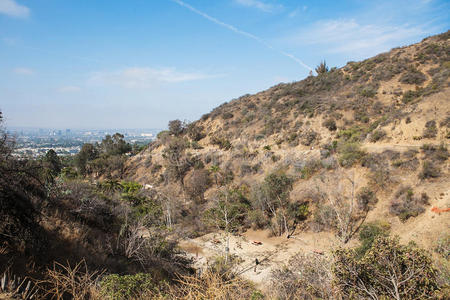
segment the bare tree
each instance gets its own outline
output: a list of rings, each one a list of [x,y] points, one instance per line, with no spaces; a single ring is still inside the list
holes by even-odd
[[[332,211],[336,221],[334,225],[338,231],[337,234],[340,239],[344,244],[349,241],[364,221],[367,214],[367,208],[362,211],[358,208],[356,196],[356,190],[357,184],[355,181],[354,171],[350,174],[345,171],[343,168],[338,169],[333,177],[320,177],[320,182],[316,181],[316,187],[318,194],[322,199],[322,203],[327,203],[329,207]]]

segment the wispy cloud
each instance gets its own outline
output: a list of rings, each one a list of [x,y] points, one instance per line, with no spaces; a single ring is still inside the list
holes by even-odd
[[[240,5],[248,7],[255,8],[264,12],[272,13],[283,8],[284,7],[280,4],[274,4],[261,1],[257,0],[234,0],[234,2]]]
[[[364,55],[372,55],[382,51],[386,51],[395,46],[401,45],[405,40],[422,36],[431,30],[427,30],[422,26],[400,25],[397,26],[389,25],[361,24],[353,19],[341,19],[337,20],[322,20],[287,37],[286,40],[290,43],[298,45],[315,45],[327,50],[328,53],[348,53]]]
[[[114,85],[129,88],[148,88],[163,83],[176,83],[206,79],[219,77],[223,75],[214,75],[197,72],[182,72],[178,71],[174,68],[158,68],[160,69],[144,67],[132,67],[130,68],[126,68],[118,71],[108,72],[96,72],[92,74],[89,79],[89,83],[104,85]]]
[[[81,88],[77,86],[64,86],[58,89],[58,91],[62,93],[75,93],[81,91]]]
[[[294,18],[295,17],[301,13],[306,11],[309,8],[305,5],[300,7],[298,7],[294,10],[289,13],[288,15],[290,18]]]
[[[27,18],[28,17],[30,13],[30,9],[27,7],[23,5],[18,4],[15,0],[0,0],[0,14],[4,14],[13,17],[23,18]]]
[[[285,51],[276,50],[273,46],[262,39],[252,34],[245,31],[241,30],[234,26],[221,21],[203,12],[180,0],[170,0],[181,6],[186,8],[208,20],[233,32],[240,35],[256,41],[266,47],[277,52],[282,55],[287,57],[291,59],[300,65],[312,71],[313,69],[301,60],[292,54],[284,52]]]
[[[30,69],[31,68],[17,67],[19,68],[15,68],[11,71],[13,71],[13,73],[20,75],[33,75],[35,73],[34,70]]]

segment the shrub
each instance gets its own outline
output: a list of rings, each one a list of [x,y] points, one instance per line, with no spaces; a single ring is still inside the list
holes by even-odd
[[[419,174],[419,178],[421,179],[436,178],[440,176],[440,171],[438,167],[431,162],[429,161],[424,161],[422,165],[422,169],[420,173]]]
[[[138,273],[133,275],[123,275],[113,274],[105,276],[99,283],[100,287],[101,294],[106,298],[111,299],[136,299],[141,297],[146,294],[149,294],[157,288],[150,274]]]
[[[211,143],[214,145],[218,145],[220,149],[226,150],[230,150],[232,147],[230,140],[222,136],[218,136],[214,135],[211,138]]]
[[[318,137],[318,133],[312,130],[306,130],[308,131],[304,132],[300,135],[300,141],[303,145],[308,146],[310,146]]]
[[[391,202],[390,207],[390,213],[395,215],[399,217],[401,221],[405,221],[411,217],[415,217],[424,212],[425,210],[424,205],[428,205],[429,196],[425,193],[422,193],[419,197],[415,196],[413,190],[409,187],[401,187],[395,195],[396,199]]]
[[[222,118],[225,120],[230,119],[234,117],[233,113],[229,112],[225,112],[222,114]]]
[[[402,98],[402,102],[406,104],[411,102],[417,98],[421,96],[421,91],[420,89],[416,91],[412,90],[410,90],[403,94]]]
[[[337,128],[335,120],[334,120],[330,118],[326,120],[325,120],[323,124],[323,126],[327,128],[328,130],[333,131],[337,130]]]
[[[425,125],[425,126],[422,137],[423,136],[425,138],[432,138],[436,137],[437,132],[436,121],[432,120],[431,121],[427,121]]]
[[[361,244],[356,250],[359,257],[362,257],[371,247],[376,238],[380,236],[386,237],[389,235],[390,227],[388,223],[377,222],[368,223],[363,225],[360,230],[358,238]]]
[[[420,71],[413,67],[412,68],[408,68],[410,69],[400,77],[399,81],[406,84],[414,84],[418,85],[421,84],[426,81],[426,75]]]
[[[269,299],[334,299],[334,289],[332,285],[331,260],[328,257],[309,254],[298,253],[290,259],[287,266],[275,270],[271,273]]]
[[[368,187],[364,187],[360,190],[359,190],[356,196],[357,202],[359,209],[364,211],[370,209],[376,204],[378,200],[374,192]]]
[[[435,246],[434,251],[439,254],[444,258],[448,260],[449,258],[450,260],[450,234],[446,233],[448,234],[446,234],[438,239]]]
[[[367,154],[364,151],[360,149],[360,145],[359,143],[355,143],[343,142],[338,145],[339,161],[340,165],[344,167],[350,167],[352,166]]]
[[[334,263],[332,268],[336,284],[345,299],[426,299],[433,298],[438,289],[437,278],[437,270],[432,266],[432,261],[426,252],[411,245],[400,245],[397,238],[393,239],[382,236],[378,236],[373,243],[369,250],[359,259],[354,250],[350,249],[340,249],[334,252]]]
[[[386,135],[386,132],[384,130],[380,129],[378,129],[371,134],[370,139],[371,142],[376,142],[383,139]]]

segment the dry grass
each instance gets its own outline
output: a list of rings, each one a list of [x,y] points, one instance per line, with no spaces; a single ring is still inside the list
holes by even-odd
[[[42,293],[42,298],[57,299],[67,299],[68,297],[75,300],[92,299],[101,299],[96,286],[96,280],[103,272],[96,271],[92,272],[89,271],[86,262],[83,260],[73,267],[68,264],[66,266],[59,263],[54,263],[53,268],[47,270],[47,274],[46,279],[39,281],[36,283]]]
[[[200,277],[194,276],[182,276],[179,280],[179,284],[172,289],[172,294],[174,299],[215,299],[220,300],[237,299],[251,299],[253,295],[256,291],[250,283],[240,278],[232,276],[223,275],[207,270]]]

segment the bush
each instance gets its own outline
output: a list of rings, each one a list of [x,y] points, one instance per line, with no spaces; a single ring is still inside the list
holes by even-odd
[[[298,253],[290,259],[287,266],[274,270],[271,275],[270,284],[269,299],[334,299],[334,289],[332,285],[331,260],[324,256],[320,256],[313,254],[306,254]]]
[[[230,150],[232,147],[230,140],[222,136],[218,136],[214,135],[211,138],[211,142],[214,146],[215,145],[219,146],[220,149],[226,150]]]
[[[177,119],[178,120],[173,120],[168,122],[170,123],[168,125],[170,134],[172,134],[176,136],[180,135],[183,131],[184,130],[184,126],[183,122]]]
[[[360,258],[356,254],[355,250],[350,249],[340,249],[334,252],[334,263],[332,268],[336,284],[345,299],[427,299],[434,298],[435,294],[438,290],[437,277],[437,270],[432,266],[432,261],[426,252],[411,245],[400,245],[398,239],[392,239],[381,235],[376,238],[369,250]]]
[[[378,201],[378,200],[375,193],[368,187],[364,187],[360,190],[359,190],[356,196],[358,207],[359,209],[363,211],[371,209]]]
[[[318,137],[318,133],[312,130],[307,130],[307,131],[302,133],[300,136],[300,143],[306,146],[310,146]]]
[[[436,121],[432,120],[426,122],[425,127],[423,133],[423,138],[432,138],[436,137],[437,132]]]
[[[337,130],[337,128],[335,120],[334,120],[330,118],[326,120],[325,120],[323,124],[323,126],[327,128],[328,130],[333,131]]]
[[[401,187],[395,196],[397,198],[391,202],[390,209],[390,213],[395,215],[399,217],[402,223],[411,217],[415,217],[424,212],[425,210],[424,205],[428,205],[429,198],[427,194],[423,193],[418,197],[414,195],[414,191],[409,187]]]
[[[422,165],[422,169],[420,173],[419,174],[419,178],[421,179],[436,178],[440,176],[440,171],[438,167],[431,162],[429,161],[424,161]]]
[[[383,139],[386,135],[386,132],[384,130],[380,129],[378,129],[371,134],[370,138],[370,142],[376,142]]]
[[[123,275],[113,274],[105,276],[99,283],[100,287],[101,294],[106,298],[111,299],[137,299],[149,294],[156,290],[156,286],[150,274],[139,273],[132,275]]]
[[[406,104],[411,102],[421,96],[421,91],[420,89],[416,91],[412,90],[410,90],[403,94],[402,98],[402,102]]]
[[[355,249],[359,257],[361,257],[371,248],[373,243],[375,239],[381,236],[385,237],[389,236],[390,226],[388,223],[378,222],[368,223],[363,225],[360,230],[358,238],[361,244],[358,248]]]
[[[355,143],[343,142],[338,145],[339,161],[340,165],[344,167],[350,167],[352,166],[366,155],[364,151],[360,149],[360,145],[359,143]]]
[[[421,84],[426,81],[426,75],[420,71],[413,67],[412,68],[408,68],[410,69],[400,77],[399,81],[406,84],[413,84],[417,85]]]

